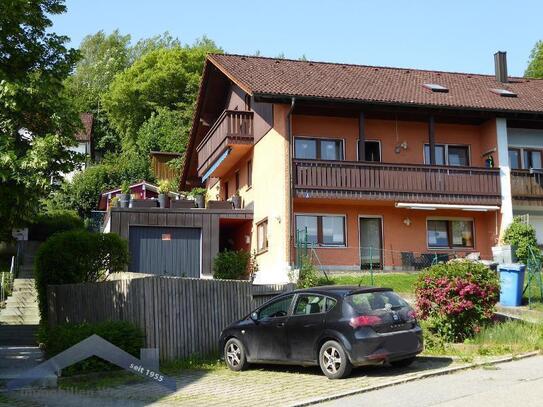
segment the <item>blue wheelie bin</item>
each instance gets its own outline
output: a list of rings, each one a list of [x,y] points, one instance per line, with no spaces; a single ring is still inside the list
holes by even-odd
[[[518,263],[514,263],[510,264],[502,264],[498,266],[498,270],[500,278],[500,299],[499,301],[502,306],[520,306],[522,303],[522,295],[524,283],[525,265]]]

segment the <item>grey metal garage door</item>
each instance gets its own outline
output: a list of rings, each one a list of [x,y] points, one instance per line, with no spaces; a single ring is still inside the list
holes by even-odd
[[[131,226],[129,230],[130,271],[144,273],[173,276],[200,277],[200,246],[201,232],[199,228],[149,227]]]

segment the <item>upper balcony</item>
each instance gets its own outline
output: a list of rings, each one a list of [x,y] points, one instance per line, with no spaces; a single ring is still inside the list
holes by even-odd
[[[227,173],[230,168],[250,149],[254,142],[253,119],[253,112],[249,111],[225,110],[214,123],[196,149],[198,154],[198,175],[205,179],[212,177],[220,177]]]
[[[420,203],[438,203],[476,205],[501,205],[500,178],[499,168],[489,168],[441,166],[344,161],[322,161],[293,159],[295,177],[294,184],[296,196],[306,198],[329,198],[383,200],[399,200]]]
[[[522,202],[528,205],[533,204],[540,204],[543,200],[543,175],[538,170],[537,172],[528,170],[515,169],[511,171],[511,192],[513,200]]]

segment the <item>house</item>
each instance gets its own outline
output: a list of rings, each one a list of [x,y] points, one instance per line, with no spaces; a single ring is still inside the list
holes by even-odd
[[[150,154],[151,170],[156,179],[161,180],[167,180],[174,181],[178,177],[179,173],[176,167],[171,165],[172,161],[180,159],[182,155],[178,153],[173,152],[151,151]]]
[[[82,129],[75,134],[75,138],[77,145],[69,148],[70,150],[85,156],[85,161],[82,165],[79,170],[84,169],[89,161],[94,159],[93,131],[94,117],[91,113],[80,113],[80,119],[82,123]],[[67,180],[71,180],[78,170],[75,170],[63,176]]]
[[[144,180],[131,185],[129,186],[130,194],[132,199],[144,200],[157,199],[159,194],[159,187]],[[99,210],[106,211],[110,209],[111,199],[121,194],[121,187],[103,192],[100,196],[98,207]],[[171,199],[179,199],[181,194],[174,192],[169,192],[168,195]]]
[[[470,255],[489,260],[501,234],[516,214],[528,214],[538,229],[538,237],[543,238],[543,189],[539,181],[543,146],[543,80],[507,77],[505,52],[495,54],[495,75],[484,75],[280,59],[238,55],[209,55],[206,61],[181,180],[181,190],[204,185],[211,196],[226,200],[240,194],[244,210],[253,214],[249,226],[229,231],[232,241],[243,241],[249,233],[250,249],[256,251],[259,271],[255,281],[268,283],[285,281],[300,252],[309,250],[320,268],[331,270],[358,270],[367,268],[416,269],[429,262]]]

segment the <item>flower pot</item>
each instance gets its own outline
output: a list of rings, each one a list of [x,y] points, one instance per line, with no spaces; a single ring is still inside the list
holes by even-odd
[[[169,207],[170,200],[168,196],[165,194],[159,194],[158,196],[158,200],[160,208],[165,208]]]
[[[242,199],[241,201],[241,196],[238,195],[234,195],[232,198],[232,202],[234,206],[234,209],[241,209],[241,205]]]
[[[122,208],[128,208],[129,206],[131,195],[129,194],[119,194],[119,206]]]
[[[205,208],[205,199],[204,195],[198,195],[194,197],[195,199],[196,204],[197,208]]]

